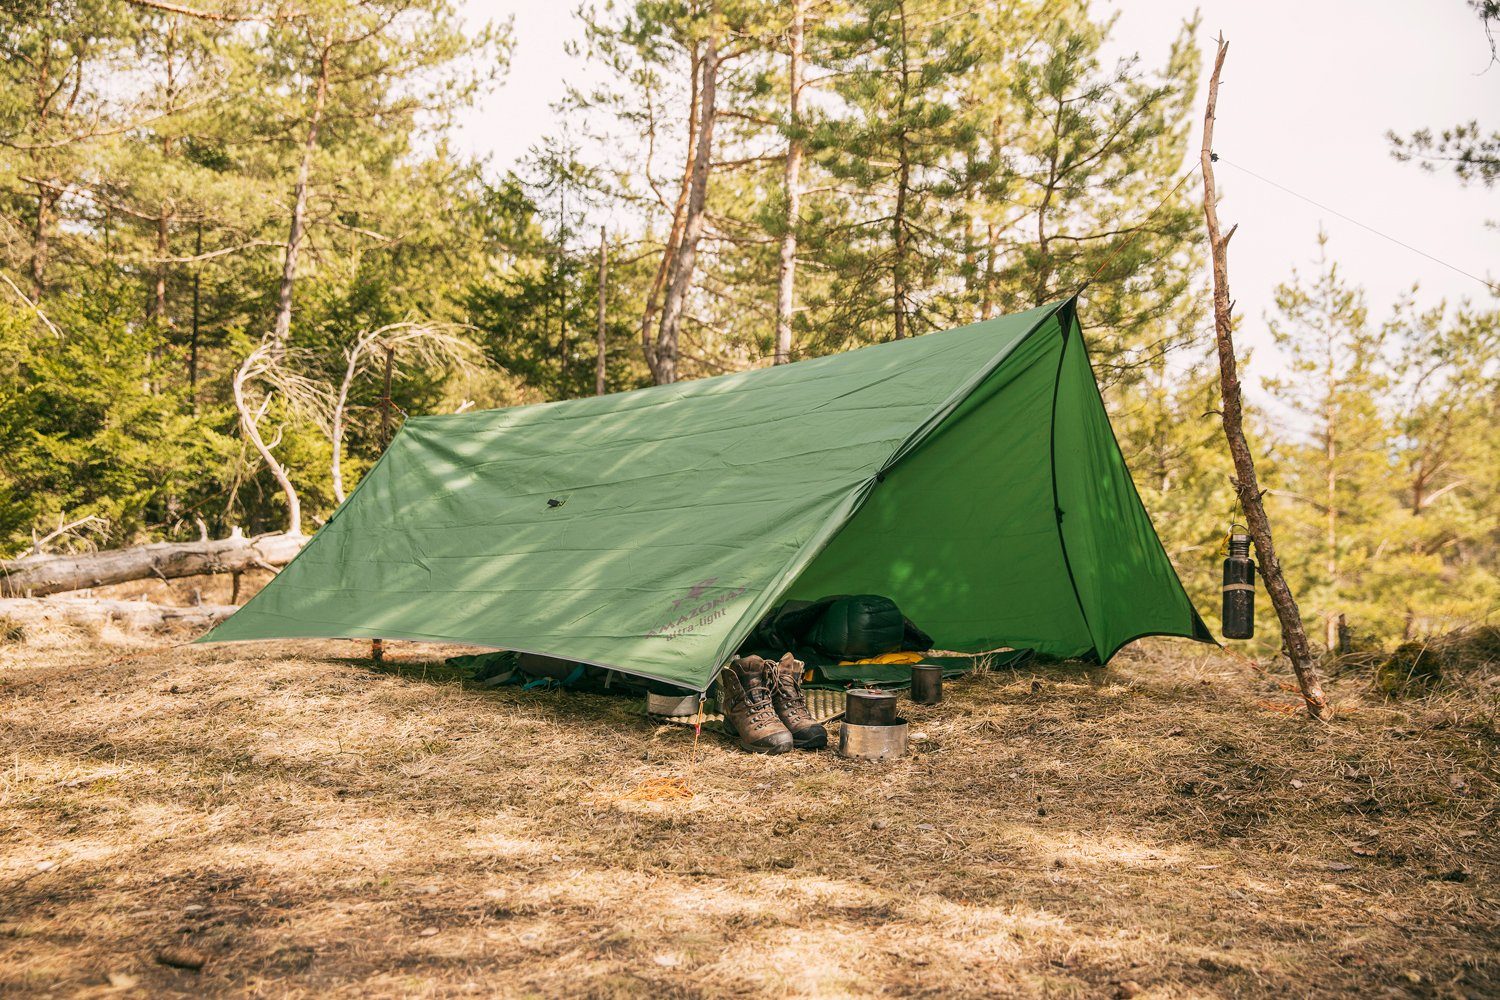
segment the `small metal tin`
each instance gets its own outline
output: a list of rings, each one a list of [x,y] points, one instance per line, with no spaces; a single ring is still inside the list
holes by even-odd
[[[877,760],[893,759],[903,756],[908,751],[909,729],[906,719],[896,718],[891,725],[872,726],[852,725],[846,721],[841,727],[838,751],[843,757]]]
[[[916,664],[911,667],[911,683],[910,696],[913,703],[926,705],[939,704],[942,700],[942,667],[938,665],[924,664]]]
[[[646,708],[647,714],[672,718],[688,717],[697,713],[701,696],[695,692],[684,694],[660,694],[648,691]]]
[[[875,689],[857,688],[847,691],[845,718],[847,723],[857,726],[889,726],[896,723],[897,693]]]

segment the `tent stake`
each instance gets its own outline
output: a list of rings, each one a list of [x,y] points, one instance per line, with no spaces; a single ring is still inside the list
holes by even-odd
[[[1284,649],[1288,655],[1310,717],[1324,721],[1331,716],[1297,604],[1277,559],[1269,520],[1264,509],[1253,458],[1243,431],[1243,408],[1232,334],[1232,302],[1228,294],[1227,247],[1237,226],[1221,235],[1217,213],[1212,146],[1218,90],[1228,45],[1220,33],[1216,58],[1209,85],[1201,154],[1204,183],[1204,209],[1213,264],[1214,314],[1222,400],[1222,423],[1235,468],[1234,486],[1259,558],[1262,578],[1282,628]]]

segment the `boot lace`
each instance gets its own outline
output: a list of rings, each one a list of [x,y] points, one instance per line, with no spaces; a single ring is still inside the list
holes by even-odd
[[[726,667],[726,672],[735,674],[733,686],[729,688],[731,699],[730,711],[742,705],[748,710],[750,723],[757,726],[768,725],[776,718],[772,689],[767,683],[766,673],[770,674],[771,685],[775,683],[776,675],[773,665],[767,664],[762,673],[746,676],[737,674],[733,666]]]
[[[780,697],[790,708],[807,712],[806,695],[799,682],[801,677],[801,663],[795,662],[788,668],[784,668],[777,664],[772,667],[774,693]]]
[[[742,683],[746,705],[750,713],[750,721],[757,725],[766,725],[776,718],[771,691],[763,682]]]

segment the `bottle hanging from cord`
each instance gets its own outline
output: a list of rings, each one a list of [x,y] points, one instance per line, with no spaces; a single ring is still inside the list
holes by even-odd
[[[1228,555],[1223,564],[1222,609],[1222,635],[1228,639],[1248,639],[1254,636],[1255,563],[1249,556],[1251,540],[1246,528],[1232,523],[1228,540]]]

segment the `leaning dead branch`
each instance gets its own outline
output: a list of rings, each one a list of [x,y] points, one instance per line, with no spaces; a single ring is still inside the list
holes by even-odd
[[[63,335],[61,331],[47,316],[41,308],[38,302],[27,295],[6,275],[0,272],[0,277],[14,293],[38,318],[56,338],[62,339]]]
[[[1213,295],[1217,353],[1219,362],[1223,428],[1235,468],[1234,486],[1260,561],[1262,577],[1281,625],[1284,645],[1310,716],[1323,721],[1331,715],[1295,598],[1281,570],[1252,455],[1243,430],[1243,407],[1233,338],[1232,307],[1228,282],[1227,248],[1236,228],[1221,234],[1217,210],[1212,147],[1219,83],[1228,45],[1221,35],[1208,90],[1201,155],[1204,184],[1204,210],[1213,265]]]
[[[47,544],[58,538],[65,537],[81,539],[87,531],[102,532],[108,529],[108,523],[105,519],[91,514],[64,524],[60,515],[58,528],[38,537],[34,529],[31,554],[39,556],[44,555]]]

